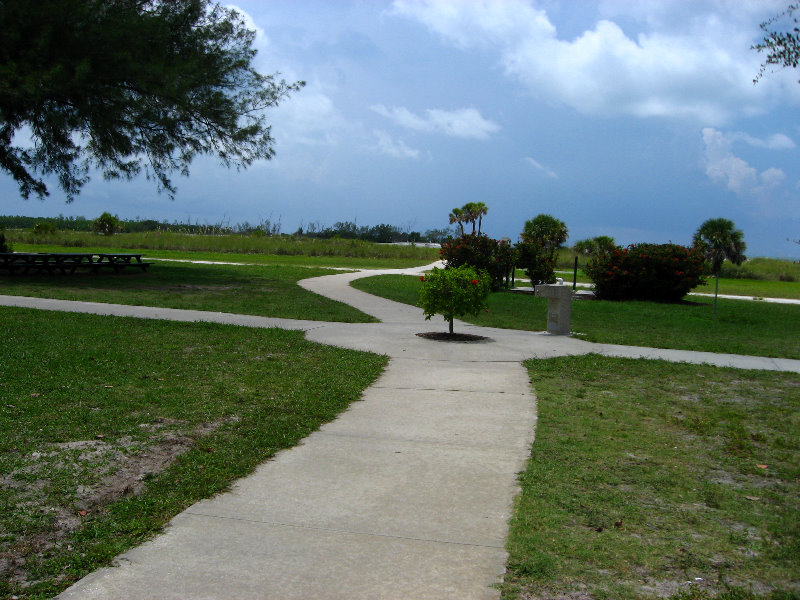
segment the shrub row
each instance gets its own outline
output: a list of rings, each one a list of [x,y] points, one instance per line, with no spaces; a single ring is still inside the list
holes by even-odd
[[[696,248],[690,248],[674,244],[655,244],[641,243],[622,248],[617,248],[597,256],[585,266],[585,271],[595,284],[595,294],[598,298],[614,300],[634,299],[667,302],[678,302],[693,288],[704,283],[705,261],[702,252]]]
[[[445,263],[445,267],[450,269],[468,265],[480,270],[487,272],[491,280],[491,289],[495,291],[499,290],[510,275],[514,262],[514,249],[507,240],[497,240],[490,238],[485,234],[470,233],[472,234],[464,234],[457,238],[450,237],[441,243],[440,257]]]

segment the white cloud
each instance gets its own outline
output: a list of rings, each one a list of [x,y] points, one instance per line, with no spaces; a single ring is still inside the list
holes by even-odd
[[[514,38],[555,36],[555,29],[548,19],[545,12],[534,8],[525,0],[421,0],[395,0],[390,11],[392,14],[415,18],[458,47],[464,49],[477,45],[501,44],[508,38]]]
[[[614,21],[603,19],[571,41],[560,39],[545,10],[534,8],[529,0],[394,0],[392,14],[417,20],[451,44],[462,49],[477,48],[497,51],[506,74],[520,81],[536,96],[567,105],[587,114],[690,118],[713,124],[722,123],[736,115],[761,113],[768,107],[767,94],[771,92],[787,93],[794,102],[800,100],[793,78],[783,77],[754,86],[752,80],[758,70],[760,57],[749,49],[757,32],[751,22],[745,25],[732,5],[696,13],[679,28],[666,12],[683,13],[682,3],[664,3],[657,19],[644,19],[638,24],[649,29],[630,36]],[[747,14],[758,23],[755,4]]]
[[[731,149],[732,143],[731,137],[736,138],[737,133],[730,137],[713,128],[703,128],[702,133],[705,146],[706,174],[714,181],[722,184],[741,198],[760,198],[781,185],[786,177],[785,172],[777,168],[770,168],[759,174],[757,170],[742,159],[734,154]]]
[[[273,124],[273,134],[277,141],[279,147],[296,144],[308,146],[333,145],[348,136],[353,127],[342,115],[331,98],[319,84],[310,84],[292,95],[291,99],[270,111],[270,120]]]
[[[553,171],[540,163],[534,159],[530,157],[525,157],[525,161],[532,165],[535,169],[541,172],[546,176],[554,179],[558,179],[558,175]]]
[[[391,120],[399,126],[417,131],[429,133],[441,133],[453,137],[477,139],[488,139],[490,135],[500,130],[500,126],[493,122],[482,117],[479,111],[473,108],[460,109],[451,111],[436,109],[427,109],[425,118],[417,115],[403,107],[388,108],[382,105],[376,105],[371,107],[373,111]]]
[[[792,139],[783,134],[774,134],[764,139],[756,138],[745,133],[738,132],[729,135],[729,138],[739,141],[743,141],[751,146],[773,150],[788,150],[797,147]]]
[[[374,147],[379,153],[398,158],[408,158],[417,159],[420,154],[419,150],[413,149],[407,146],[402,140],[395,142],[387,132],[376,130],[373,132],[378,139],[377,146]]]

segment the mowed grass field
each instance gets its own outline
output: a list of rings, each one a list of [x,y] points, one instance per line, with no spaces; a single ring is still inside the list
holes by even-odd
[[[373,322],[371,317],[349,306],[306,291],[297,285],[297,280],[336,272],[327,269],[269,265],[250,266],[213,265],[166,262],[152,265],[147,272],[128,271],[117,274],[81,272],[64,275],[31,274],[27,275],[0,276],[0,294],[51,298],[222,312],[296,319],[349,322]]]
[[[788,600],[800,597],[800,375],[590,356],[527,361],[538,410],[536,438],[526,470],[520,476],[521,493],[516,499],[507,546],[510,554],[503,592],[506,599],[687,599],[724,598],[730,600],[765,598]]]
[[[0,398],[0,598],[50,598],[77,579],[110,562],[113,557],[159,531],[170,518],[194,502],[218,492],[281,449],[290,447],[348,406],[380,374],[387,360],[383,357],[307,343],[301,332],[63,313],[0,307]]]
[[[0,497],[0,597],[46,598],[153,534],[181,508],[221,490],[282,447],[288,447],[337,414],[378,376],[385,358],[310,344],[299,332],[252,330],[220,325],[155,322],[0,307],[0,327],[9,334],[0,352]],[[502,591],[505,598],[544,599],[650,598],[744,600],[752,598],[798,600],[800,485],[800,376],[588,356],[527,362],[539,414],[536,438],[515,506],[508,543],[508,572]],[[211,310],[228,303],[272,316],[284,316],[288,303],[296,318],[332,320],[365,319],[336,305],[323,307],[294,296],[297,280],[317,272],[286,265],[274,268],[171,264],[154,290],[136,290],[166,263],[143,275],[108,276],[111,282],[81,286],[71,276],[7,284],[29,295],[80,293],[94,301],[109,301],[117,293],[148,303],[181,293],[172,288],[195,286],[180,299],[181,307]],[[715,343],[701,327],[711,327],[709,302],[680,305],[631,306],[588,313],[602,337],[620,329],[649,346],[690,342],[708,348],[717,343],[738,344],[747,352],[776,346],[789,355],[798,321],[798,312],[778,313],[780,328],[763,327],[773,313],[731,313],[721,300],[718,323],[728,313],[729,323],[711,332],[729,337]],[[529,295],[493,294],[489,311],[474,321],[480,325],[544,330],[545,302]],[[419,280],[413,277],[381,276],[355,282],[401,301],[416,304]],[[731,301],[732,305],[778,308],[764,303]],[[258,295],[272,285],[272,301]],[[671,316],[670,307],[689,310]]]
[[[713,298],[693,297],[686,302],[675,304],[630,301],[624,302],[581,300],[572,302],[572,330],[578,338],[593,342],[800,359],[800,306],[738,300],[718,300],[718,318],[713,317]],[[546,330],[547,299],[525,294],[498,292],[490,295],[488,312],[462,317],[464,321],[483,326],[536,331]],[[421,282],[418,277],[402,275],[380,275],[356,280],[351,285],[361,290],[408,304],[417,304]]]

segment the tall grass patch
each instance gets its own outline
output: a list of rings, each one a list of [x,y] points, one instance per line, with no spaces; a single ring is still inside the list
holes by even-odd
[[[438,259],[438,249],[423,246],[380,244],[354,239],[321,239],[287,235],[257,236],[235,234],[217,235],[206,235],[166,232],[121,233],[110,236],[101,236],[86,232],[62,231],[46,236],[38,236],[30,232],[7,231],[6,235],[17,244],[60,246],[68,248],[107,248],[135,250],[164,250],[250,254],[263,254],[281,256],[337,257],[351,257],[374,259],[412,259],[424,265]]]

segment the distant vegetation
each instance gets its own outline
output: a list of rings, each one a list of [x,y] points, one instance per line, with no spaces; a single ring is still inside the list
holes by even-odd
[[[101,248],[274,255],[283,256],[338,257],[372,259],[407,259],[432,262],[438,258],[438,249],[415,244],[438,243],[450,233],[449,229],[429,230],[423,234],[391,225],[359,226],[351,222],[338,222],[331,227],[312,224],[299,228],[293,235],[281,234],[281,223],[266,219],[255,225],[247,222],[232,225],[223,223],[208,225],[150,220],[123,220],[107,212],[94,220],[78,217],[41,218],[18,216],[0,216],[0,228],[9,244],[32,245],[51,251],[72,248]],[[384,245],[394,243],[407,244],[406,246]]]
[[[36,233],[44,233],[53,234],[59,231],[87,232],[98,231],[97,221],[108,221],[113,218],[120,233],[142,233],[146,232],[177,233],[200,235],[231,235],[276,236],[281,235],[281,220],[264,219],[258,223],[245,222],[233,224],[223,222],[212,224],[170,222],[136,218],[132,220],[120,219],[107,213],[93,220],[82,217],[66,217],[62,215],[52,218],[16,216],[0,216],[0,230],[30,230]],[[329,227],[316,222],[300,226],[291,237],[300,237],[322,239],[340,238],[345,239],[355,239],[379,243],[439,243],[452,233],[450,229],[432,229],[425,232],[412,231],[410,227],[403,228],[387,224],[381,224],[373,226],[358,226],[355,222],[346,221],[337,223]]]
[[[62,252],[74,248],[81,248],[85,251],[97,251],[101,248],[116,250],[172,251],[232,255],[257,255],[352,258],[375,259],[412,259],[417,264],[426,264],[438,259],[438,249],[425,246],[378,244],[356,239],[321,239],[287,235],[267,236],[232,235],[204,235],[164,232],[122,233],[111,236],[99,235],[87,232],[60,232],[54,235],[38,236],[29,232],[7,231],[6,235],[18,250],[33,251]],[[211,260],[211,257],[197,255],[197,259]],[[231,260],[219,257],[212,260]]]

